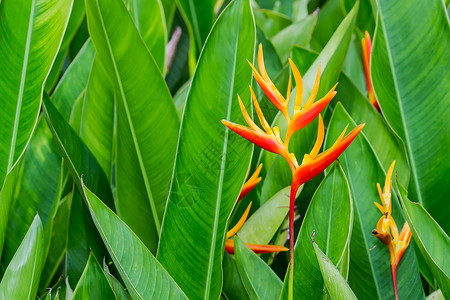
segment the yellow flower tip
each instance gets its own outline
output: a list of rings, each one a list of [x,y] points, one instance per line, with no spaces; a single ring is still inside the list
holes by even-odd
[[[378,203],[376,202],[374,202],[374,203],[380,211],[383,215],[385,212],[384,207]]]
[[[227,232],[226,239],[227,239],[234,235],[241,229],[247,218],[252,204],[252,202],[250,202],[246,210],[240,219],[237,223],[232,229]]]
[[[308,158],[311,160],[315,160],[314,159],[317,155],[318,154],[323,143],[324,137],[324,125],[323,120],[321,116],[321,114],[319,114],[319,118],[318,133],[314,146],[310,153]]]
[[[318,71],[316,77],[312,92],[311,93],[310,97],[308,99],[303,108],[305,110],[309,108],[311,106],[315,99],[317,95],[319,88],[321,72],[320,62],[319,64]]]

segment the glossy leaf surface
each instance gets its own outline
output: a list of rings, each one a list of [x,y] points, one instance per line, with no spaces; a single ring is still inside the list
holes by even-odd
[[[38,215],[37,214],[31,225],[20,246],[7,268],[0,283],[0,299],[35,299],[37,291],[43,262],[44,246],[44,236],[42,224]]]
[[[99,233],[120,275],[133,299],[187,299],[182,291],[151,253],[127,225],[104,204],[83,184],[84,198],[89,206],[89,210]]]
[[[100,300],[101,299],[110,300],[116,299],[116,297],[111,286],[108,281],[105,274],[94,256],[91,252],[88,262],[78,283],[74,291],[72,300],[96,299]]]
[[[247,174],[252,147],[250,143],[226,128],[219,120],[224,119],[239,123],[245,122],[240,111],[237,97],[238,93],[249,108],[250,101],[248,85],[251,79],[251,69],[245,59],[253,60],[255,32],[251,9],[248,0],[238,0],[230,4],[222,13],[211,32],[203,50],[193,78],[184,111],[172,183],[164,218],[158,252],[158,259],[190,298],[218,298],[222,285],[222,274],[221,270],[225,233],[227,222]]]
[[[331,299],[341,300],[348,299],[357,299],[355,295],[344,278],[336,267],[313,240],[313,245],[317,258],[318,263],[320,267],[328,293]]]
[[[168,89],[154,60],[136,28],[122,0],[107,1],[101,0],[88,0],[86,6],[89,31],[101,65],[109,76],[114,87],[117,98],[117,139],[116,180],[118,210],[120,215],[141,238],[152,251],[156,250],[163,213],[169,187],[179,125],[179,120]]]
[[[258,255],[254,253],[237,237],[235,237],[234,241],[237,266],[241,278],[246,290],[251,298],[252,299],[277,299],[281,291],[282,283],[278,277],[262,259],[258,257]]]
[[[43,85],[59,47],[67,22],[72,4],[72,0],[55,1],[51,0],[14,1],[9,0],[0,2],[0,59],[0,93],[2,97],[2,102],[0,130],[0,184],[3,185],[5,177],[26,147],[36,124],[42,97]]]

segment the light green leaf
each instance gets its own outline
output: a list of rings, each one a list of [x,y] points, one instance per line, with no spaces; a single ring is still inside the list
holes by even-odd
[[[0,298],[3,299],[31,300],[36,298],[40,275],[43,262],[44,246],[44,236],[42,224],[38,215],[36,215],[32,223],[19,248],[7,268],[0,283]]]
[[[167,42],[167,30],[163,8],[160,0],[146,1],[148,0],[127,0],[128,8],[136,26],[140,33],[155,61],[161,73],[165,74],[165,50]]]
[[[311,37],[314,27],[317,21],[317,16],[309,16],[297,22],[292,24],[281,31],[271,38],[271,40],[276,49],[279,56],[282,62],[286,62],[290,54],[293,45],[303,46],[307,46]]]
[[[6,175],[11,169],[25,149],[36,125],[42,97],[43,85],[58,50],[67,23],[73,0],[37,0],[27,1],[5,0],[0,3],[0,64],[0,93],[2,97],[2,108],[0,112],[0,144],[0,184],[3,186]]]
[[[322,251],[317,244],[313,241],[313,245],[317,258],[327,289],[328,293],[333,300],[340,300],[357,299],[355,295],[344,278],[339,271],[330,260]]]
[[[74,103],[86,89],[88,82],[89,76],[95,55],[95,50],[90,40],[88,40],[81,49],[66,71],[56,87],[51,97],[52,101],[65,120],[69,121]]]
[[[447,156],[450,151],[450,132],[447,127],[450,116],[450,63],[450,27],[443,0],[420,1],[400,1],[378,0],[379,17],[372,51],[371,72],[375,93],[385,117],[394,130],[405,142],[411,170],[411,198],[424,206],[442,227],[446,232],[450,232],[449,207],[446,200],[450,192],[450,186],[447,175],[450,168],[450,161]],[[402,36],[401,43],[397,37]]]
[[[449,237],[439,225],[425,209],[418,203],[411,202],[408,198],[406,190],[397,181],[397,189],[405,217],[411,229],[415,241],[429,267],[443,294],[446,298],[450,297],[450,261],[447,259],[450,252],[450,241]]]
[[[91,253],[88,261],[81,277],[74,291],[72,300],[79,300],[90,299],[99,300],[101,299],[110,300],[117,299],[113,291],[111,286],[108,281],[105,274],[96,259],[94,255]]]
[[[339,159],[350,186],[354,211],[354,221],[350,246],[350,259],[349,282],[352,289],[360,299],[394,298],[394,294],[390,266],[390,255],[387,247],[383,244],[371,233],[376,227],[378,221],[382,215],[374,204],[381,201],[378,194],[376,184],[380,183],[384,186],[386,176],[383,168],[373,150],[363,134],[359,134],[349,147],[341,155]],[[400,299],[425,299],[413,247],[408,247],[397,269],[397,284]],[[325,149],[330,148],[347,124],[350,124],[349,129],[355,128],[356,124],[344,109],[339,102],[335,108],[329,124],[325,145]],[[397,225],[401,228],[404,222],[399,203],[393,192],[392,195],[392,215]]]
[[[158,68],[135,26],[122,0],[107,1],[103,0],[88,0],[86,6],[89,31],[97,53],[97,57],[114,85],[117,98],[117,126],[116,185],[118,209],[119,214],[152,251],[156,251],[161,223],[172,171],[179,124],[177,113],[168,89]]]
[[[267,264],[252,251],[236,236],[234,240],[236,261],[238,270],[245,288],[251,299],[277,299],[280,294],[282,286],[282,282],[279,278]]]
[[[268,244],[283,222],[289,210],[289,204],[290,186],[281,190],[266,202],[255,212],[251,216],[244,224],[238,233],[240,239],[246,243],[259,244]]]
[[[244,104],[250,107],[250,95],[248,87],[251,79],[251,69],[245,59],[252,61],[255,41],[255,30],[249,0],[237,0],[229,5],[221,14],[206,42],[192,81],[183,116],[171,189],[165,213],[158,253],[158,259],[190,298],[218,298],[222,287],[222,262],[225,234],[228,219],[234,206],[248,170],[252,148],[250,143],[225,127],[219,120],[224,119],[239,123],[245,122],[239,108],[237,93],[241,96]]]
[[[93,220],[112,259],[120,275],[133,299],[187,299],[182,291],[151,253],[129,227],[91,192],[83,183],[84,197],[86,201]]]
[[[225,253],[223,263],[223,276],[224,274],[223,283],[223,288],[222,293],[225,297],[227,299],[246,300],[250,299],[239,275],[236,262],[229,253]]]

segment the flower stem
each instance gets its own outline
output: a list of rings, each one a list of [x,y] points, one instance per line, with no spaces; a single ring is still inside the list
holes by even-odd
[[[397,281],[397,273],[396,275],[397,268],[397,264],[391,264],[391,268],[393,283],[394,292],[395,296],[395,300],[396,300],[400,299],[398,298]]]

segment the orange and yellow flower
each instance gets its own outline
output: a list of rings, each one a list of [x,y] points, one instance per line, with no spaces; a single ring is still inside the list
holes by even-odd
[[[396,278],[397,268],[410,242],[411,236],[412,234],[409,226],[406,221],[399,235],[397,226],[391,214],[392,212],[391,189],[392,185],[392,176],[395,164],[395,159],[389,169],[386,177],[384,189],[382,191],[380,184],[377,182],[377,187],[381,200],[381,204],[374,202],[382,214],[382,216],[377,223],[377,228],[372,231],[372,234],[378,238],[383,244],[387,245],[390,255],[390,261],[395,297],[398,300],[397,282]]]
[[[258,54],[258,70],[249,62],[256,80],[270,101],[284,116],[289,127],[283,142],[278,127],[271,128],[265,118],[251,86],[250,90],[257,115],[263,130],[257,126],[247,112],[239,96],[238,97],[241,110],[248,126],[239,125],[222,119],[223,124],[233,131],[265,150],[278,154],[285,158],[291,169],[293,176],[291,191],[290,212],[289,216],[291,261],[293,264],[294,234],[293,228],[295,195],[300,186],[320,173],[332,163],[352,142],[363,128],[364,124],[358,126],[344,137],[345,129],[331,148],[319,154],[324,139],[324,126],[320,113],[334,97],[336,85],[321,99],[314,102],[319,89],[320,75],[320,65],[312,92],[307,100],[303,105],[303,87],[302,78],[298,69],[293,62],[289,60],[296,84],[296,94],[293,118],[290,117],[288,109],[291,92],[291,77],[289,80],[286,98],[280,93],[269,77],[265,68],[262,47],[260,43]],[[295,155],[288,150],[290,140],[293,134],[313,121],[319,115],[319,127],[317,140],[310,154],[305,155],[301,164],[299,165]]]
[[[372,49],[372,44],[370,36],[368,32],[366,30],[365,35],[365,36],[362,40],[363,63],[364,65],[365,77],[366,85],[368,93],[370,103],[380,112],[380,108],[373,89],[370,72],[370,61]]]

